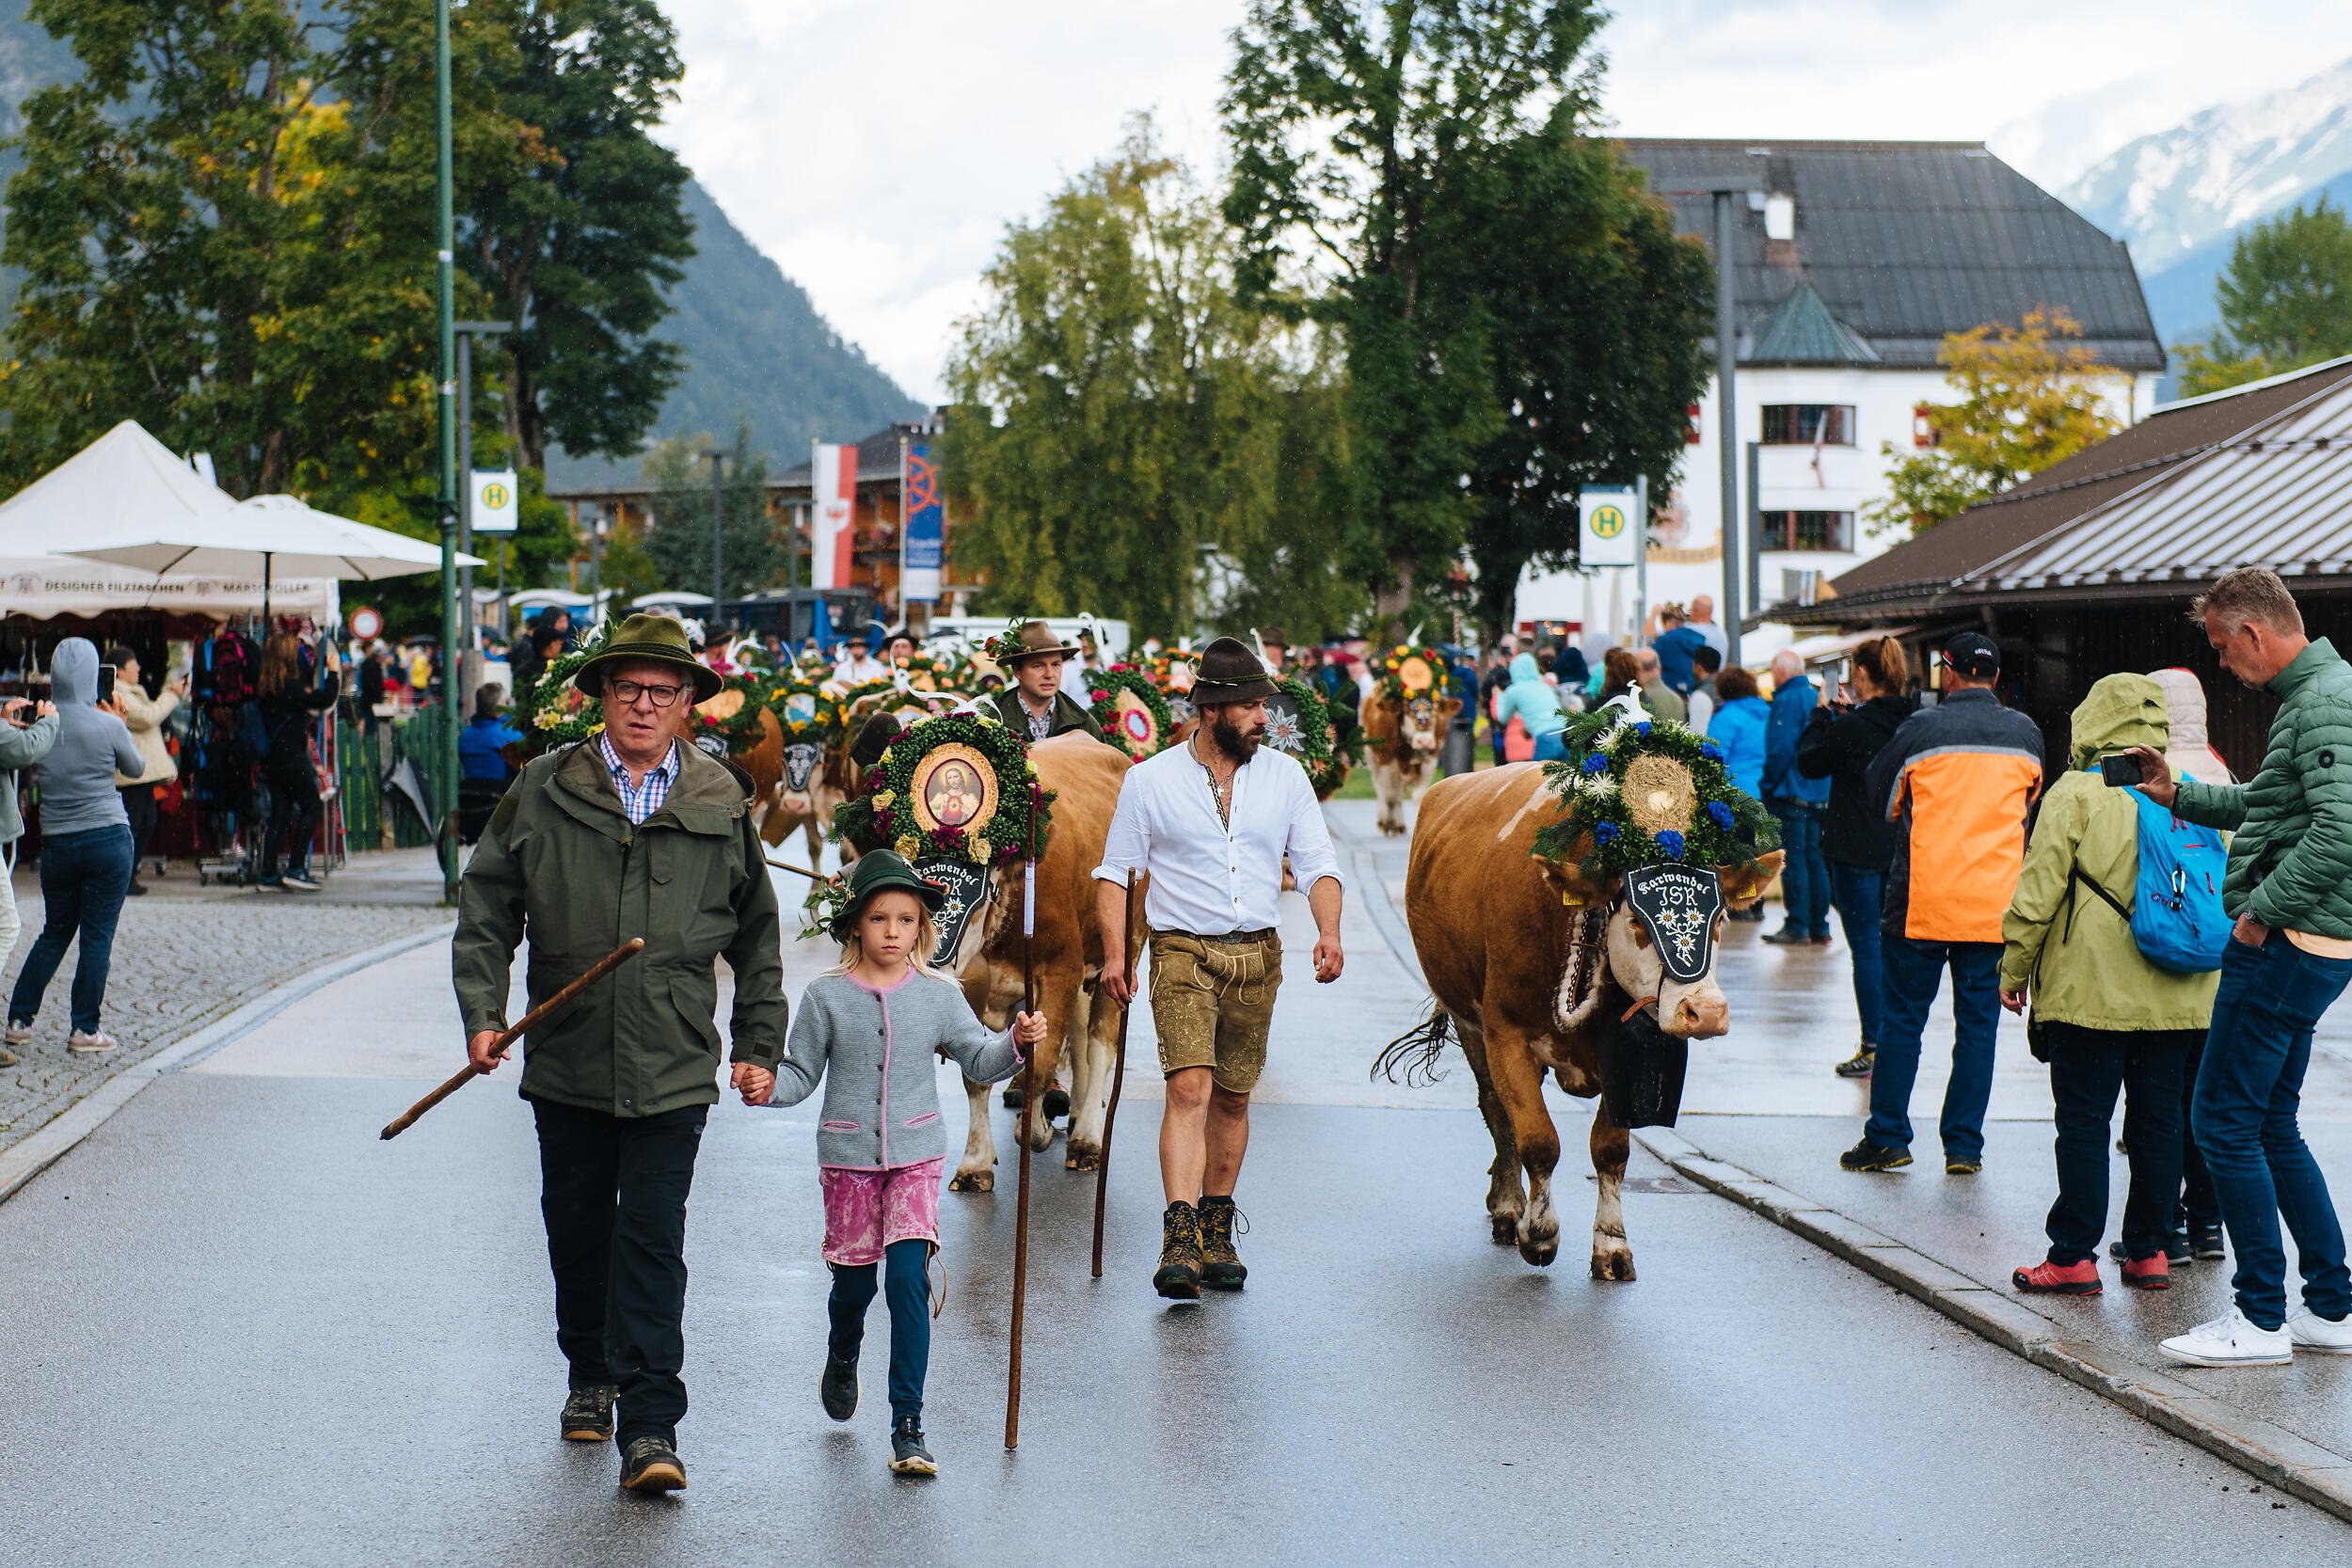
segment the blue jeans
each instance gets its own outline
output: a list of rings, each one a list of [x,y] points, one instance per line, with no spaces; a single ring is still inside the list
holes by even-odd
[[[1947,965],[1953,974],[1956,1029],[1952,1069],[1941,1114],[1940,1133],[1946,1157],[1980,1161],[1984,1144],[1982,1128],[1991,1092],[1999,1006],[1998,965],[2003,947],[1997,942],[1924,942],[1890,934],[1883,934],[1883,1012],[1871,1088],[1871,1112],[1863,1135],[1870,1144],[1908,1149],[1914,1137],[1908,1108],[1917,1071],[1925,1022]]]
[[[834,1280],[829,1304],[831,1354],[844,1360],[856,1361],[862,1344],[865,1314],[877,1291],[877,1273],[884,1275],[882,1285],[890,1307],[891,1346],[888,1383],[893,1418],[921,1415],[930,1340],[930,1289],[927,1270],[932,1244],[924,1239],[910,1239],[888,1244],[883,1264],[831,1265]]]
[[[39,871],[44,907],[44,927],[29,951],[8,1007],[10,1022],[29,1023],[37,1017],[46,989],[78,929],[80,949],[71,992],[71,1027],[88,1034],[99,1029],[116,928],[134,869],[134,838],[127,824],[46,837],[42,845]]]
[[[1772,807],[1780,826],[1785,859],[1781,876],[1787,928],[1816,938],[1827,939],[1831,892],[1830,873],[1821,847],[1823,812],[1781,800]]]
[[[1883,974],[1881,934],[1883,873],[1868,867],[1833,863],[1829,866],[1832,904],[1836,911],[1851,953],[1853,983],[1862,1040],[1876,1045],[1882,1030]]]
[[[2296,1118],[2316,1022],[2352,979],[2352,961],[2305,954],[2276,930],[2261,949],[2233,941],[2227,946],[2212,1020],[2192,1096],[2192,1129],[2211,1176],[2237,1265],[2233,1280],[2238,1306],[2249,1321],[2265,1329],[2279,1328],[2284,1319],[2284,1259],[2279,1223],[2282,1214],[2297,1246],[2305,1306],[2323,1317],[2339,1318],[2352,1310],[2352,1277],[2347,1276],[2344,1238],[2319,1166],[2303,1140]]]

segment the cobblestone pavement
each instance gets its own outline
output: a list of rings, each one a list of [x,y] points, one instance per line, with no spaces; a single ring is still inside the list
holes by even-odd
[[[405,851],[357,858],[315,895],[251,889],[201,887],[186,863],[175,864],[166,878],[150,879],[151,894],[127,902],[117,932],[103,1023],[121,1043],[102,1056],[68,1053],[69,994],[79,945],[70,948],[43,1000],[32,1045],[15,1048],[19,1065],[0,1070],[0,1148],[34,1132],[116,1074],[270,989],[319,964],[453,919],[438,904],[440,886],[428,853]],[[0,975],[0,996],[11,989],[44,919],[36,871],[20,867],[13,885],[24,931]]]

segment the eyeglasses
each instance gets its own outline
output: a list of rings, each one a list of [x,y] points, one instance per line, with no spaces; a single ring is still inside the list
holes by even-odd
[[[611,679],[604,684],[605,693],[626,705],[633,705],[642,695],[657,708],[666,708],[675,704],[687,688],[682,685],[657,685],[624,679]]]

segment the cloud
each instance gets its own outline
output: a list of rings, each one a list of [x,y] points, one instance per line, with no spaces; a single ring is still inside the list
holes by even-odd
[[[665,135],[740,228],[809,291],[821,312],[919,399],[937,400],[953,322],[976,301],[977,278],[1009,222],[1037,214],[1054,187],[1115,149],[1130,113],[1153,110],[1168,143],[1209,174],[1220,150],[1215,109],[1243,0],[668,0],[689,71]],[[2051,188],[2134,136],[2170,127],[2207,104],[2282,87],[2352,54],[2352,7],[2313,0],[2234,0],[2221,24],[2208,0],[1624,0],[1600,40],[1610,61],[1603,103],[1614,126],[1626,135],[1979,140]]]

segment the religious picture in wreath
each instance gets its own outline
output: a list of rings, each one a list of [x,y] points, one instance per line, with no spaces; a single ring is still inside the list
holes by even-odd
[[[977,750],[954,742],[930,751],[914,768],[911,804],[916,821],[927,833],[946,827],[976,834],[993,818],[997,804],[994,775]]]

